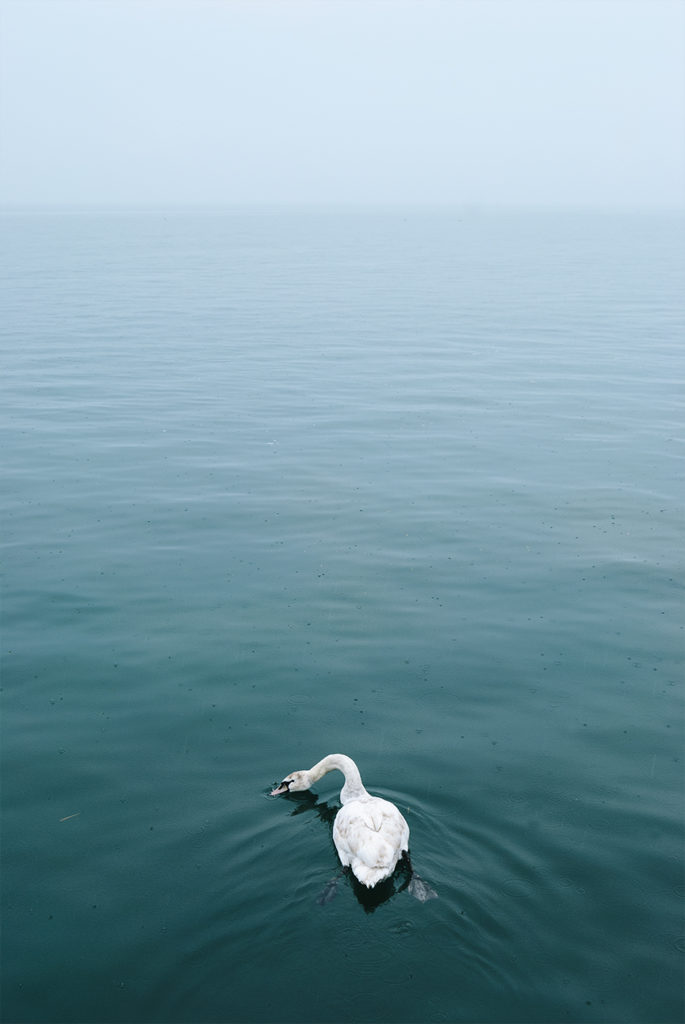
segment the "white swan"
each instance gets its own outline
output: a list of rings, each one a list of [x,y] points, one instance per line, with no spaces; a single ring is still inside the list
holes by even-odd
[[[333,840],[343,867],[349,866],[358,880],[368,888],[391,876],[402,854],[408,852],[409,828],[403,816],[393,803],[370,795],[363,786],[359,770],[351,758],[342,754],[329,754],[310,769],[292,772],[271,792],[271,796],[307,790],[325,774],[336,769],[343,773],[345,780],[340,796],[342,806],[335,819],[333,829]]]

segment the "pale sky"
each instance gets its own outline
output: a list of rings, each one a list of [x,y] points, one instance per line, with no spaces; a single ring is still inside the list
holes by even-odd
[[[685,206],[685,0],[0,0],[0,204],[106,204],[403,203]]]

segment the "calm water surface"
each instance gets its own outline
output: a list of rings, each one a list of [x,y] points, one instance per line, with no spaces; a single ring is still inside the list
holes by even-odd
[[[3,216],[3,695],[3,1015],[6,1022],[613,1022],[676,1023],[683,1019],[683,489],[683,220],[663,215],[405,212],[168,212],[20,214]],[[396,880],[369,897],[342,879],[335,899],[321,906],[316,898],[338,868],[329,825],[342,778],[328,775],[313,795],[269,800],[272,781],[338,750],[355,757],[369,789],[398,803],[411,826],[413,862],[440,898],[420,904]]]

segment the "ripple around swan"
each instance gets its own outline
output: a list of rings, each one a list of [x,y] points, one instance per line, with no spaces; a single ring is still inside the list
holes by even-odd
[[[296,946],[302,935],[321,935],[347,968],[368,979],[372,970],[411,970],[412,959],[431,952],[437,996],[433,1002],[435,1020],[450,997],[444,990],[443,971],[466,987],[481,983],[509,993],[514,1002],[533,990],[538,993],[541,1007],[558,1007],[558,989],[565,975],[548,954],[557,939],[558,921],[563,920],[568,939],[594,956],[598,977],[611,974],[618,968],[606,943],[606,923],[629,907],[643,920],[645,935],[635,938],[631,955],[636,970],[643,969],[651,954],[657,922],[649,909],[649,890],[626,888],[626,876],[645,879],[663,874],[663,857],[657,853],[654,865],[638,861],[623,826],[636,820],[635,809],[624,806],[620,794],[614,800],[559,796],[553,804],[535,809],[534,803],[511,799],[511,793],[489,791],[490,807],[483,807],[476,785],[457,796],[445,791],[415,796],[389,787],[374,787],[378,794],[394,801],[406,815],[412,832],[412,854],[417,871],[438,891],[439,899],[423,907],[403,892],[377,907],[369,921],[383,922],[382,932],[375,927],[365,936],[365,961],[345,945],[347,935],[354,946],[358,939],[357,902],[348,884],[342,883],[333,902],[317,908],[316,896],[339,867],[330,836],[329,810],[335,810],[337,789],[328,800],[303,795],[299,800],[270,800],[256,794],[263,812],[260,821],[244,827],[235,808],[204,837],[212,858],[224,865],[214,892],[207,896],[207,926],[201,944],[191,941],[187,952],[195,966],[188,979],[189,991],[178,996],[192,1005],[203,985],[216,989],[217,977],[202,975],[202,962],[230,960],[229,948],[237,943],[246,955],[258,956],[266,944],[283,971],[298,970]],[[233,875],[258,874],[262,881],[258,891],[230,895]],[[663,829],[668,818],[651,806],[644,809],[642,827]],[[663,945],[677,952],[672,935]],[[288,995],[280,993],[281,1005],[288,1006]],[[521,966],[521,950],[525,950],[526,970]],[[449,963],[440,953],[449,949]]]

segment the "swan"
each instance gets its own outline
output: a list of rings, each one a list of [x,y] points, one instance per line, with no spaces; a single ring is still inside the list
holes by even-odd
[[[333,827],[333,841],[343,868],[350,867],[358,881],[370,889],[391,876],[401,856],[406,853],[408,861],[409,828],[403,816],[394,804],[384,799],[370,795],[363,785],[358,767],[350,757],[342,754],[329,754],[309,769],[292,772],[271,792],[271,796],[308,790],[323,776],[333,770],[342,771],[345,780],[340,795],[342,806],[336,816]]]

